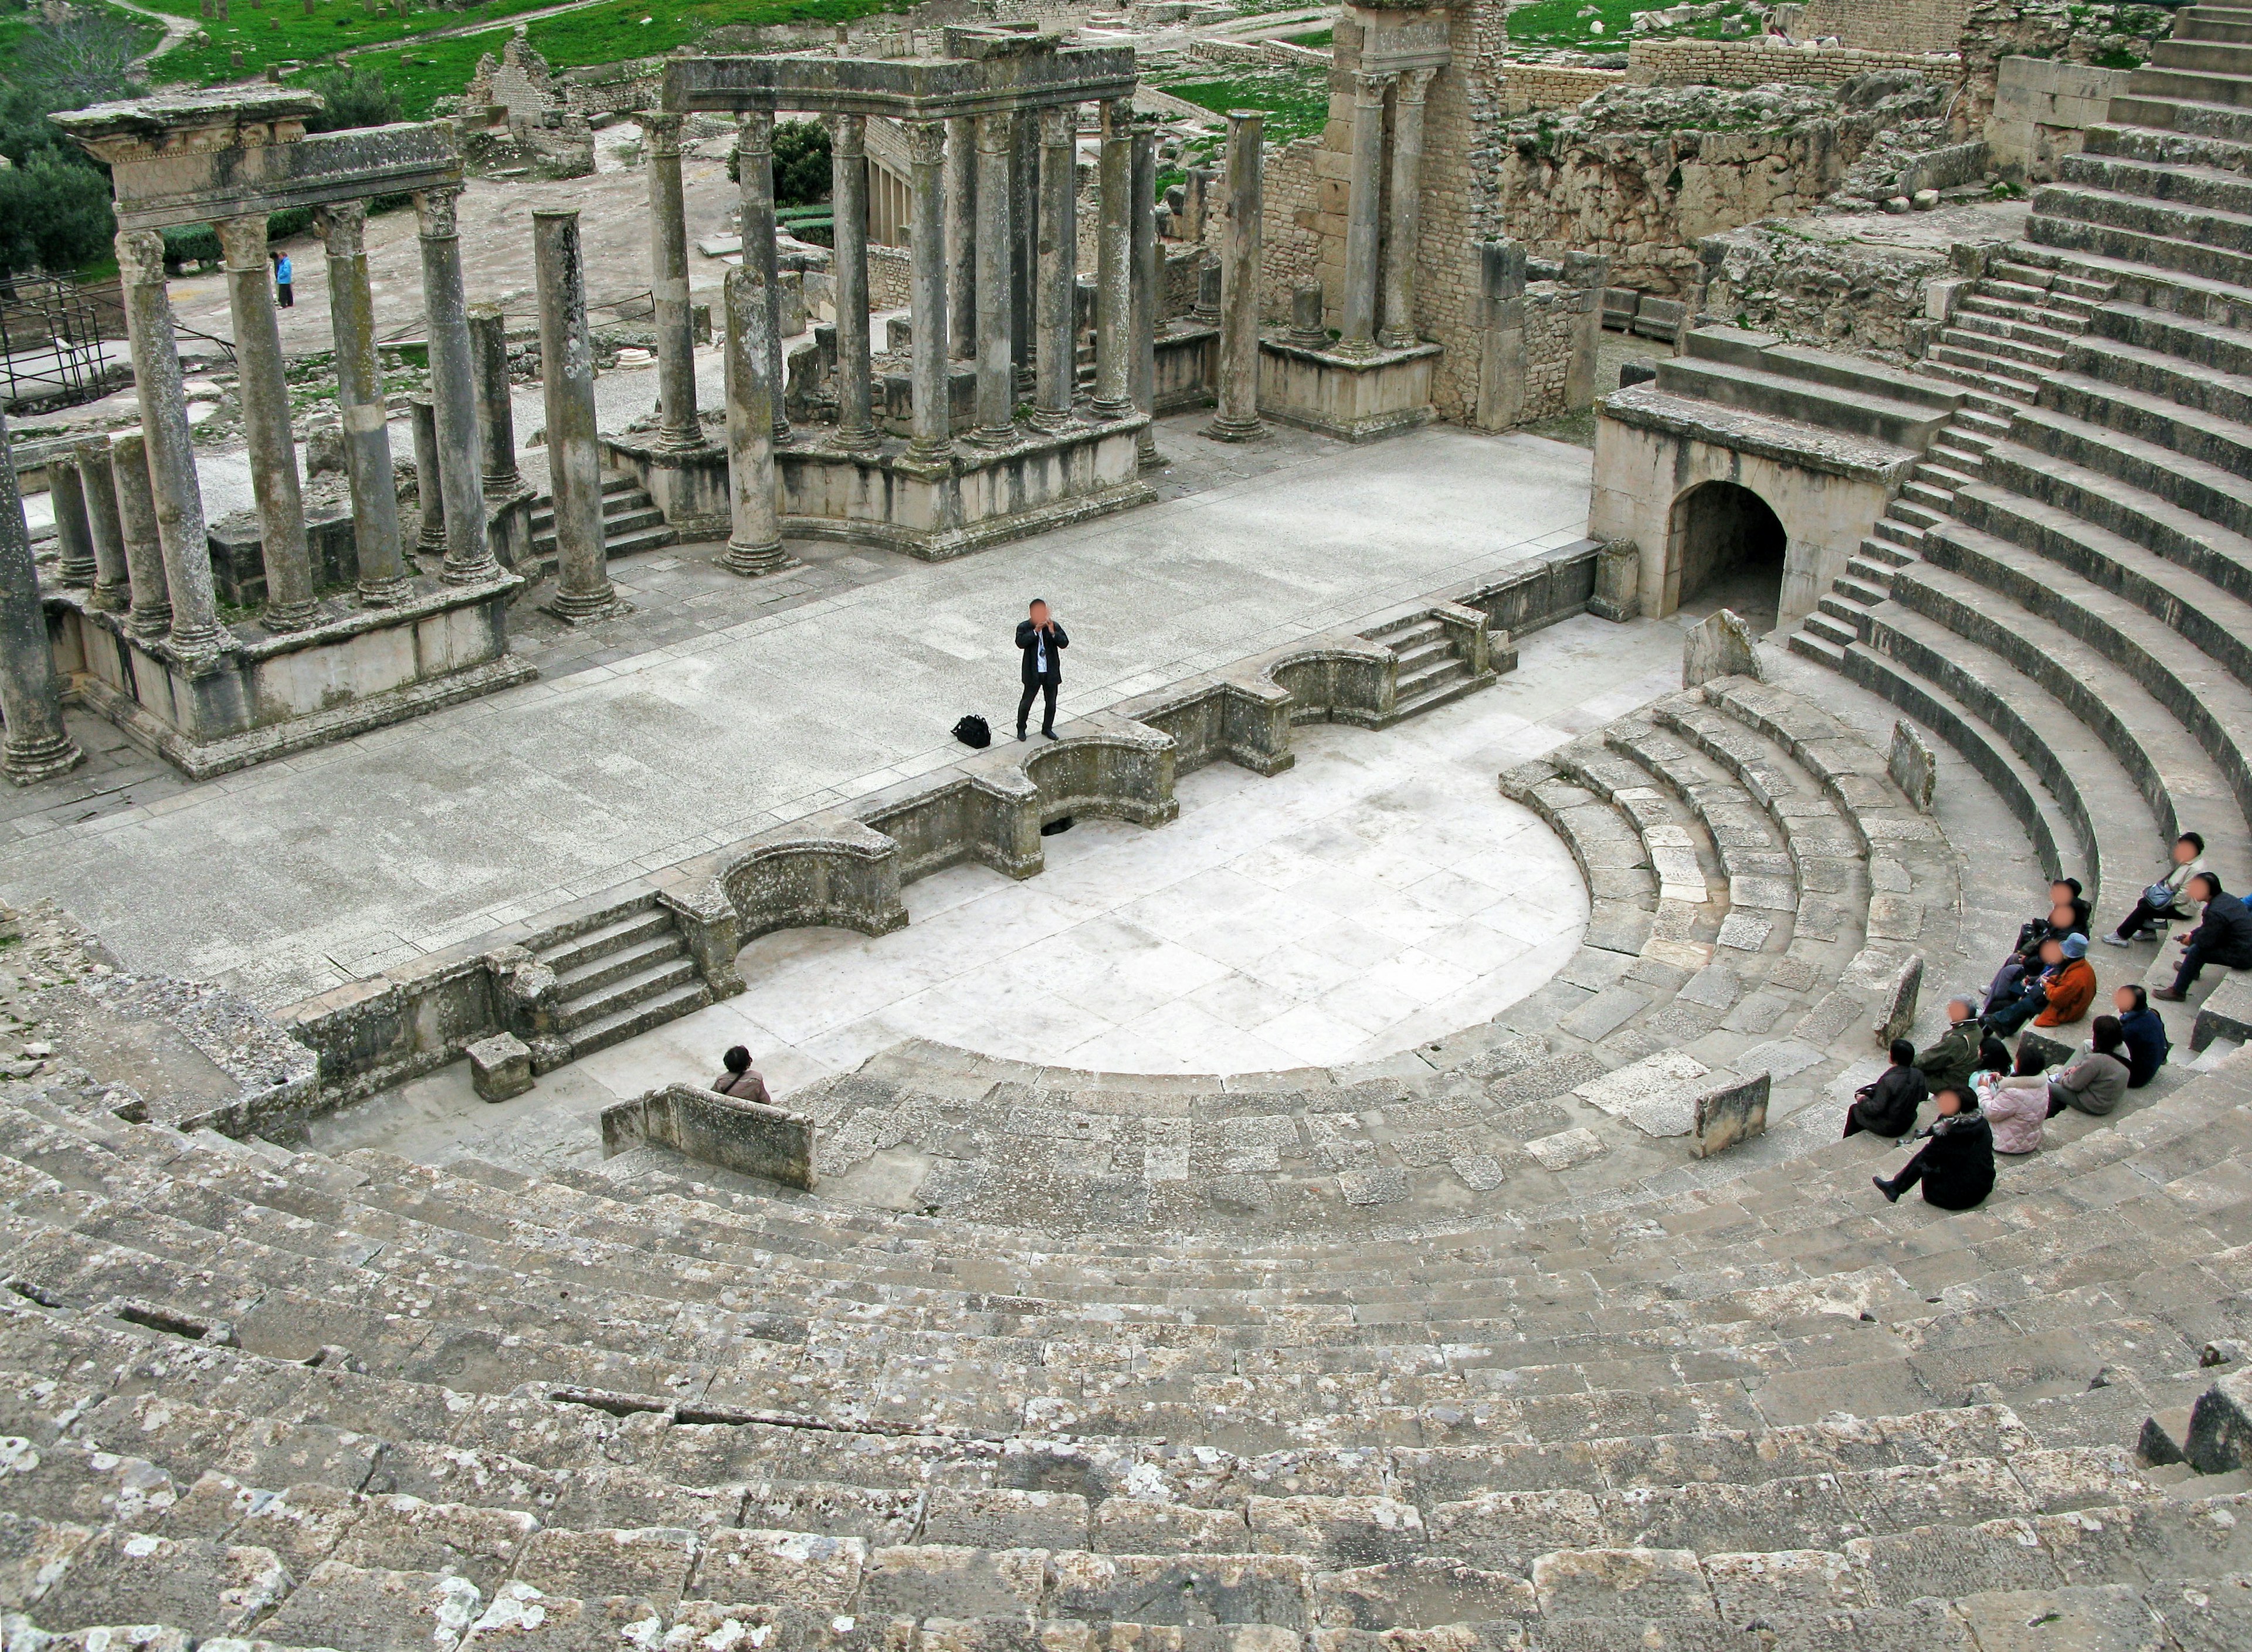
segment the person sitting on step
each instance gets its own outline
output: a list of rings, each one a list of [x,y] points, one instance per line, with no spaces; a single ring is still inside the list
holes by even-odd
[[[2124,947],[2133,940],[2154,938],[2157,921],[2193,921],[2198,915],[2193,901],[2185,907],[2188,880],[2207,871],[2202,857],[2205,842],[2198,833],[2186,832],[2176,840],[2172,849],[2172,864],[2160,879],[2143,891],[2135,908],[2113,933],[2101,937],[2106,944]]]
[[[2036,1151],[2043,1145],[2043,1124],[2048,1114],[2047,1056],[2030,1040],[2022,1044],[2013,1065],[2008,1059],[2005,1049],[1997,1038],[1988,1040],[1994,1052],[2003,1058],[2000,1070],[1992,1075],[1991,1081],[1975,1084],[1981,1110],[1988,1117],[1997,1154],[2024,1156]],[[1978,1080],[1987,1080],[1989,1075],[1981,1072]]]
[[[1873,1177],[1873,1183],[1894,1204],[1906,1190],[1921,1182],[1925,1203],[1949,1211],[1963,1211],[1977,1206],[1991,1192],[1996,1175],[1993,1133],[1972,1092],[1964,1086],[1953,1084],[1939,1091],[1935,1098],[1939,1114],[1924,1135],[1923,1144],[1894,1177]]]
[[[2029,1020],[2038,1026],[2051,1027],[2075,1022],[2086,1014],[2097,986],[2094,969],[2086,961],[2087,938],[2075,934],[2043,942],[2040,973],[2020,982],[1991,1005],[1984,1019],[1987,1030],[2005,1039],[2016,1034]]]
[[[728,1049],[723,1059],[725,1072],[711,1087],[720,1094],[771,1106],[772,1100],[761,1075],[752,1065],[753,1057],[745,1046],[738,1045]]]
[[[1849,1109],[1843,1135],[1847,1136],[1864,1131],[1896,1139],[1906,1136],[1914,1128],[1919,1108],[1928,1093],[1926,1080],[1915,1066],[1916,1052],[1910,1040],[1896,1038],[1888,1047],[1892,1065],[1873,1082],[1858,1091]]]
[[[2105,1116],[2114,1110],[2129,1086],[2130,1071],[2125,1056],[2124,1038],[2118,1017],[2104,1014],[2095,1018],[2086,1051],[2062,1073],[2049,1078],[2047,1116],[2053,1117],[2068,1107],[2093,1116]]]
[[[1988,1010],[2041,969],[2040,947],[2047,940],[2063,940],[2075,933],[2083,933],[2079,908],[2063,895],[2074,884],[2068,878],[2051,886],[2058,898],[2047,920],[2030,922],[2021,927],[2018,945],[2001,963],[1987,990],[1986,1007]]]
[[[2197,929],[2179,940],[2185,951],[2172,984],[2151,995],[2165,1002],[2181,1002],[2207,963],[2237,968],[2252,968],[2252,914],[2241,899],[2224,892],[2217,877],[2208,871],[2189,878],[2186,893],[2203,904],[2203,914]]]
[[[2161,1017],[2149,1007],[2147,990],[2139,983],[2128,983],[2115,989],[2114,1001],[2124,1037],[2130,1072],[2129,1088],[2138,1088],[2147,1085],[2168,1059],[2171,1045]]]
[[[1950,1024],[1936,1043],[1915,1056],[1914,1064],[1930,1089],[1966,1082],[1977,1065],[1981,1033],[1973,1001],[1965,995],[1950,998],[1945,1009]]]

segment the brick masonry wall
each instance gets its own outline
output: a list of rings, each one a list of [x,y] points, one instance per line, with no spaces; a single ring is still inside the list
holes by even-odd
[[[1574,108],[1590,97],[1627,81],[1626,71],[1571,67],[1540,64],[1508,62],[1498,66],[1495,92],[1500,114],[1515,115],[1539,110]]]
[[[1732,41],[1685,39],[1635,41],[1630,45],[1627,79],[1643,85],[1705,84],[1741,86],[1786,84],[1829,87],[1880,69],[1913,69],[1936,79],[1959,79],[1964,70],[1959,57],[1912,52],[1863,50],[1847,46],[1772,44],[1764,38]]]
[[[1848,46],[1905,52],[1954,52],[1958,48],[1969,0],[1809,0],[1792,31],[1801,40],[1835,36]]]

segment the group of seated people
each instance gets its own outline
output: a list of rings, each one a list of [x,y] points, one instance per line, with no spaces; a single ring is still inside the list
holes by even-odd
[[[2110,996],[2114,1012],[2095,1016],[2082,1049],[2056,1072],[2041,1041],[2023,1039],[2014,1059],[2005,1042],[2028,1026],[2048,1029],[2075,1024],[2089,1014],[2099,987],[2087,954],[2091,908],[2076,878],[2053,882],[2049,913],[2026,924],[1979,1003],[1964,994],[1947,1003],[1948,1028],[1930,1047],[1919,1052],[1906,1038],[1893,1041],[1887,1071],[1855,1093],[1844,1133],[1908,1138],[1927,1099],[1936,1111],[1916,1153],[1894,1177],[1872,1178],[1890,1202],[1921,1183],[1926,1202],[1948,1210],[1972,1209],[1994,1186],[1997,1156],[2026,1156],[2040,1149],[2043,1123],[2069,1107],[2096,1117],[2112,1113],[2127,1092],[2148,1084],[2169,1057],[2167,1032],[2150,998],[2180,1003],[2207,963],[2252,968],[2252,909],[2228,892],[2204,863],[2202,837],[2186,832],[2172,846],[2172,864],[2104,942],[2123,947],[2154,936],[2159,921],[2196,925],[2179,939],[2182,952],[2171,985],[2151,992],[2139,983],[2122,984]]]

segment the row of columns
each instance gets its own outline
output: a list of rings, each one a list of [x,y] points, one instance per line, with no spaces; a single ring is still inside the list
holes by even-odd
[[[1414,271],[1421,223],[1420,183],[1425,105],[1432,67],[1354,75],[1354,122],[1348,186],[1346,239],[1339,350],[1345,354],[1372,354],[1379,348],[1406,348],[1416,343]],[[1379,224],[1385,191],[1386,107],[1388,94],[1392,108],[1388,222]]]

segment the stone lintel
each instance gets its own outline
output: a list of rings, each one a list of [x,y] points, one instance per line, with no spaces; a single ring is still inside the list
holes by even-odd
[[[106,163],[190,150],[212,150],[290,142],[302,137],[306,119],[325,108],[325,100],[315,93],[278,87],[256,86],[172,94],[104,103],[49,115],[50,120]]]
[[[405,123],[223,148],[145,149],[142,153],[109,155],[120,228],[147,230],[366,198],[458,186],[463,177],[462,162],[446,128],[432,123]]]
[[[815,56],[685,57],[667,61],[661,105],[671,111],[792,111],[885,116],[904,121],[922,121],[1131,97],[1138,78],[1135,52],[1130,47],[1066,48],[982,59],[928,58],[868,59]]]
[[[1712,401],[1672,394],[1644,384],[1614,392],[1598,400],[1599,414],[1624,425],[1692,440],[1825,474],[1896,488],[1908,480],[1920,456],[1909,449],[1845,435],[1819,427],[1731,408]]]

